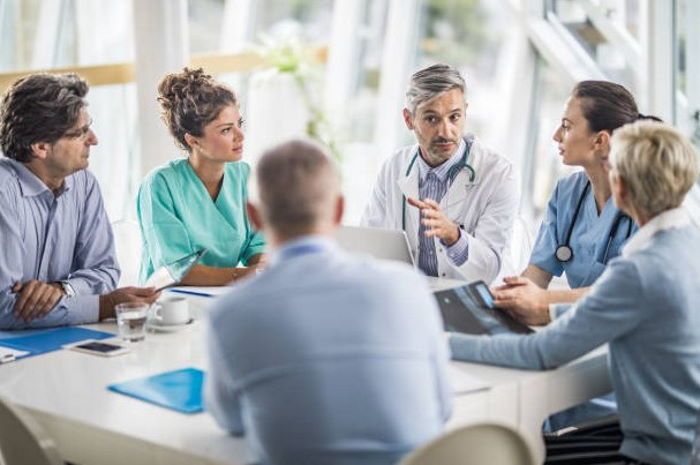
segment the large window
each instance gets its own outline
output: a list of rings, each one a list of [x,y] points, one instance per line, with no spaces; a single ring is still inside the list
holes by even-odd
[[[103,64],[128,61],[133,58],[133,43],[131,31],[131,0],[70,0],[43,2],[35,0],[12,1],[0,1],[0,72]],[[90,168],[100,181],[109,218],[116,219],[126,216],[130,207],[129,200],[133,194],[135,182],[133,175],[137,154],[135,119],[135,89],[133,84],[107,86],[93,86],[87,98],[99,144],[91,150]],[[104,27],[97,17],[110,18],[109,27]]]

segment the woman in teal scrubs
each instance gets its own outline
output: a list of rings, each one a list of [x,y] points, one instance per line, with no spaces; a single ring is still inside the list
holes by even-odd
[[[156,269],[200,249],[207,249],[206,253],[198,265],[194,266],[183,280],[183,284],[207,286],[223,285],[253,272],[262,262],[265,244],[261,235],[252,229],[246,213],[247,183],[250,171],[249,166],[241,161],[243,146],[242,122],[236,97],[232,90],[216,81],[200,69],[192,70],[185,68],[182,73],[169,74],[160,82],[158,100],[162,108],[162,118],[178,145],[188,152],[188,157],[174,160],[150,173],[143,182],[138,192],[137,211],[144,246],[140,276],[141,281],[145,281]]]
[[[551,322],[550,304],[574,302],[587,293],[605,269],[608,262],[619,255],[624,244],[638,229],[637,225],[614,205],[608,174],[609,168],[607,162],[610,149],[610,139],[614,130],[639,119],[659,119],[640,115],[633,95],[621,85],[603,81],[582,81],[576,85],[566,103],[560,125],[553,136],[565,165],[582,167],[584,169],[559,180],[551,197],[531,256],[530,263],[521,276],[504,278],[505,283],[494,290],[495,305],[508,311],[517,318],[529,325],[545,325]],[[551,430],[616,413],[614,398],[607,396],[551,416],[547,428]],[[552,278],[565,273],[570,290],[547,290]]]

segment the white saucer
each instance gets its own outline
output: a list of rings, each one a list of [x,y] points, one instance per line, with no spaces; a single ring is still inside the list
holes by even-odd
[[[191,317],[190,320],[183,324],[165,325],[158,323],[158,320],[153,319],[149,319],[146,323],[146,328],[153,331],[160,332],[175,332],[187,327],[193,324],[195,320]]]

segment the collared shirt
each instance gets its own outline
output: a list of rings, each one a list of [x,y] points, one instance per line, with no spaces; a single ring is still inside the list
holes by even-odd
[[[421,156],[417,156],[419,172],[419,191],[421,199],[431,199],[439,203],[447,192],[453,179],[450,175],[455,167],[460,163],[465,152],[468,148],[465,140],[461,137],[459,147],[447,161],[436,167],[430,167]],[[429,276],[438,276],[438,262],[436,254],[434,237],[425,237],[426,227],[421,223],[419,227],[419,268]],[[456,266],[460,266],[468,260],[468,241],[459,228],[459,240],[447,248],[447,254]]]
[[[144,283],[157,268],[171,263],[200,249],[206,249],[207,253],[200,259],[200,264],[215,267],[236,267],[241,262],[246,266],[252,257],[263,252],[265,245],[262,235],[254,230],[248,220],[246,211],[247,185],[250,169],[247,164],[240,162],[225,164],[223,181],[218,197],[214,201],[186,158],[181,158],[170,162],[151,173],[142,183],[138,193],[137,212],[144,246],[139,280]]]
[[[112,231],[103,204],[97,181],[91,173],[85,170],[79,171],[65,178],[64,186],[55,194],[23,164],[3,157],[0,161],[0,233],[3,250],[0,256],[0,328],[7,329],[82,324],[98,321],[100,294],[109,292],[116,287],[120,275],[115,253]],[[18,296],[11,290],[15,283],[23,283],[33,279],[49,282],[66,281],[76,293],[75,297],[63,297],[48,314],[29,323],[16,319],[13,313]]]
[[[622,250],[622,256],[626,258],[647,246],[650,242],[653,235],[660,231],[676,228],[681,228],[691,224],[691,218],[686,208],[682,207],[678,207],[661,213],[647,222],[645,225],[640,228],[636,235],[631,238]]]
[[[690,221],[682,208],[660,214],[642,227],[620,257],[613,260],[588,294],[541,331],[525,337],[511,335],[490,337],[478,337],[454,334],[450,341],[454,359],[533,369],[548,369],[562,365],[605,343],[609,344],[609,372],[618,404],[623,440],[620,453],[643,462],[665,465],[687,463],[691,450],[700,403],[700,312],[696,311],[700,298],[700,262],[692,251],[700,250],[700,229]]]
[[[260,462],[266,465],[291,464],[387,465],[397,463],[406,452],[438,435],[451,412],[452,392],[447,377],[448,356],[439,311],[423,277],[406,264],[378,262],[345,254],[333,242],[317,237],[307,237],[291,242],[271,255],[270,265],[262,274],[240,283],[214,303],[209,313],[208,340],[209,366],[205,390],[207,409],[222,427],[235,434],[246,435]]]

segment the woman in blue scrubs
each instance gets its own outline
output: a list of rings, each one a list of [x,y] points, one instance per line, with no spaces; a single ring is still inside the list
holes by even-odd
[[[176,159],[150,173],[143,182],[138,193],[137,211],[144,245],[140,277],[143,282],[157,269],[197,250],[206,249],[206,253],[182,280],[183,284],[207,286],[223,285],[253,272],[263,259],[264,242],[261,235],[252,229],[246,213],[247,183],[250,167],[241,161],[243,146],[242,120],[235,95],[232,90],[216,81],[200,69],[192,70],[185,68],[182,73],[169,74],[160,82],[158,100],[162,108],[162,118],[178,145],[187,151],[188,157]]]
[[[640,119],[659,119],[640,115],[633,95],[621,85],[603,81],[582,81],[576,85],[566,103],[560,125],[553,135],[564,164],[570,166],[579,166],[584,169],[562,179],[557,183],[531,255],[530,263],[520,277],[505,277],[503,285],[494,290],[495,304],[529,325],[546,325],[553,319],[549,312],[550,304],[574,302],[587,293],[605,269],[608,262],[619,255],[623,245],[638,229],[633,220],[614,206],[608,172],[608,159],[611,135],[617,128]],[[550,417],[548,429],[555,430],[583,421],[616,413],[613,396],[607,396]],[[548,290],[552,277],[566,275],[570,290]]]
[[[496,305],[507,310],[524,322],[531,325],[543,325],[551,322],[549,304],[574,302],[584,295],[603,272],[608,262],[619,254],[622,246],[637,230],[637,225],[613,204],[607,162],[610,149],[610,137],[615,129],[639,119],[659,119],[640,114],[632,94],[621,85],[604,81],[582,81],[576,85],[566,103],[560,125],[553,135],[564,165],[579,166],[584,169],[559,180],[551,197],[531,255],[530,263],[520,277],[506,277],[503,285],[495,289]],[[564,274],[571,289],[563,290],[547,290],[552,278]]]

